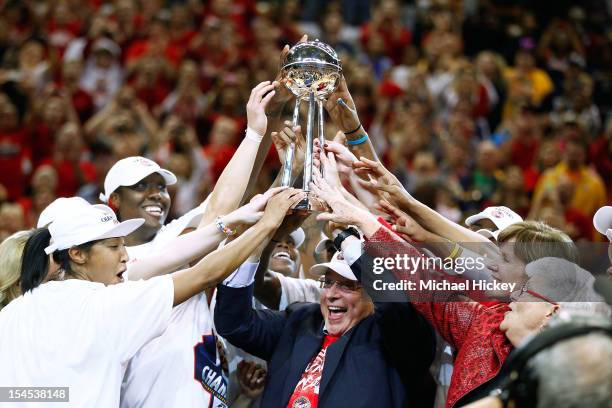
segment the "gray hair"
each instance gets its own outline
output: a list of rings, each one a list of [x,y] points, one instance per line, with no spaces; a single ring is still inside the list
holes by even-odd
[[[583,407],[596,408],[609,408],[612,397],[612,344],[612,338],[601,333],[592,333],[586,335],[566,340],[559,343],[550,348],[539,353],[529,364],[536,374],[538,381],[537,408],[579,408]]]

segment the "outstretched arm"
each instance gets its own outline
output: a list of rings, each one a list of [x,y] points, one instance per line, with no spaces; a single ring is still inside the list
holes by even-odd
[[[246,135],[237,150],[217,181],[199,226],[209,225],[217,216],[231,212],[239,206],[247,189],[253,168],[264,136],[267,130],[268,122],[265,110],[267,105],[276,93],[275,88],[279,86],[277,82],[264,81],[253,88],[247,106],[248,125]]]
[[[128,276],[130,280],[148,279],[152,277],[172,272],[208,254],[219,246],[226,237],[214,222],[210,224],[174,238],[165,246],[163,250],[153,255],[138,259],[130,264]],[[260,219],[262,210],[270,197],[279,192],[281,188],[272,188],[264,194],[254,197],[249,203],[226,215],[221,218],[223,223],[232,230],[251,225]]]
[[[214,251],[205,257],[193,267],[177,272],[172,275],[174,283],[174,305],[179,304],[205,289],[215,286],[228,276],[250,256],[253,251],[270,239],[284,218],[290,207],[305,197],[303,192],[293,189],[287,189],[277,194],[268,201],[262,219],[236,239],[221,248]]]
[[[362,157],[359,161],[354,163],[354,167],[358,173],[369,176],[369,180],[360,180],[360,184],[371,191],[378,191],[382,198],[386,199],[399,208],[405,211],[411,216],[425,229],[439,236],[455,242],[475,242],[489,244],[480,246],[488,250],[487,246],[493,246],[490,241],[483,236],[460,225],[453,222],[417,200],[408,193],[394,175],[380,163]]]
[[[377,156],[368,135],[361,124],[354,102],[347,86],[345,78],[342,76],[337,89],[326,101],[325,107],[336,126],[346,135],[348,147],[355,156],[360,157],[366,157],[372,160],[378,160]]]

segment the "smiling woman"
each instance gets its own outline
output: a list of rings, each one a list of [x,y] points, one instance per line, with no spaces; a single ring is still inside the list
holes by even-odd
[[[208,255],[192,267],[175,273],[149,279],[122,283],[128,259],[123,239],[142,225],[144,220],[140,218],[119,222],[110,207],[86,205],[61,214],[50,223],[51,242],[44,250],[32,255],[47,263],[50,253],[65,272],[64,280],[44,283],[14,300],[0,312],[0,332],[12,335],[0,337],[0,360],[7,363],[0,372],[0,383],[13,386],[28,384],[35,386],[62,385],[70,388],[70,402],[77,406],[118,406],[122,379],[126,364],[144,345],[164,332],[169,325],[172,308],[220,282],[245,261],[249,254],[271,237],[291,206],[305,197],[301,191],[287,189],[268,201],[272,194],[243,210],[241,227],[255,224],[230,243]]]

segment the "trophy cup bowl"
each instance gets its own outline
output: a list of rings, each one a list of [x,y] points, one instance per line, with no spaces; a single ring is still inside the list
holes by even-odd
[[[317,40],[300,43],[290,49],[283,62],[282,75],[286,80],[286,86],[296,97],[302,100],[308,100],[310,92],[314,93],[315,98],[319,100],[324,100],[336,89],[339,82],[342,70],[340,61],[335,50],[328,45]]]
[[[299,108],[301,101],[308,101],[308,109],[305,160],[304,158],[303,190],[309,193],[309,185],[312,179],[312,173],[315,113],[318,118],[318,136],[322,146],[325,142],[324,131],[324,114],[323,103],[336,89],[340,81],[342,70],[341,63],[335,50],[325,43],[316,40],[296,44],[288,52],[282,64],[281,74],[287,87],[296,97],[296,103],[293,116],[293,123],[295,127],[299,122]],[[307,198],[298,204],[295,209],[309,212],[326,210],[325,203],[309,194]],[[291,184],[293,153],[294,145],[287,150],[282,181],[282,186]]]

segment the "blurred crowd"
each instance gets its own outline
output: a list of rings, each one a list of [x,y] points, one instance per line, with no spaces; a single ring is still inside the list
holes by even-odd
[[[285,44],[295,44],[304,33],[332,45],[341,57],[345,77],[363,123],[381,160],[416,198],[456,223],[490,205],[506,205],[525,217],[542,220],[577,239],[600,240],[591,223],[595,211],[611,201],[612,187],[612,5],[605,1],[548,2],[384,0],[324,1],[187,0],[183,1],[137,0],[4,0],[0,6],[0,238],[34,226],[41,211],[57,197],[79,196],[96,203],[108,169],[120,158],[142,155],[153,159],[177,175],[179,182],[170,188],[174,203],[171,218],[179,217],[207,197],[240,142],[246,125],[245,104],[255,83],[275,78],[279,70],[278,55]],[[260,177],[261,185],[270,185],[280,166],[273,147]],[[332,139],[337,131],[328,120],[327,139]]]

